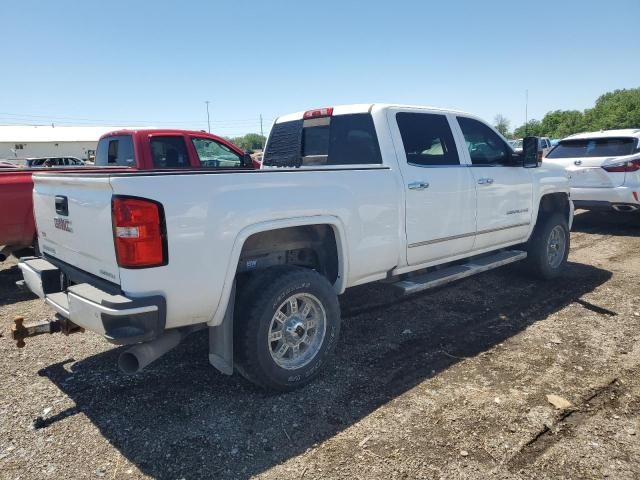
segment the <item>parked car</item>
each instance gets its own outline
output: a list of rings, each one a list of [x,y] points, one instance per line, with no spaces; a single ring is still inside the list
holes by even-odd
[[[83,161],[75,157],[41,157],[37,158],[26,158],[26,166],[30,168],[47,167],[75,167],[84,166],[85,164]]]
[[[209,328],[210,362],[226,374],[236,370],[258,385],[283,391],[305,384],[319,373],[336,343],[340,328],[339,294],[354,286],[384,279],[405,295],[523,259],[537,276],[546,280],[560,275],[566,262],[573,211],[567,178],[561,168],[538,166],[536,139],[528,138],[522,155],[515,154],[502,136],[484,122],[468,114],[439,109],[393,105],[349,105],[284,115],[275,121],[265,149],[262,170],[166,171],[151,175],[113,172],[34,175],[34,199],[42,257],[19,262],[27,286],[52,306],[63,319],[40,328],[39,332],[76,325],[100,334],[113,344],[136,345],[121,354],[118,365],[126,373],[136,372],[178,344],[184,336],[195,330]],[[20,340],[35,333],[35,327],[19,325],[13,336]]]
[[[538,158],[540,162],[551,149],[551,140],[547,137],[538,137]],[[515,139],[508,142],[516,152],[521,152],[522,150],[523,139]]]
[[[640,207],[640,129],[622,129],[576,134],[563,139],[546,157],[544,163],[548,165],[554,164],[565,168],[570,178],[571,196],[576,207],[586,209],[600,209],[626,212],[637,211]]]
[[[182,168],[220,168],[232,166],[239,168],[252,168],[252,163],[241,149],[222,138],[208,133],[180,130],[125,130],[108,133],[98,141],[96,167],[113,167],[121,169],[148,170]],[[0,215],[0,262],[14,251],[23,254],[27,248],[32,246],[36,238],[32,199],[32,175],[35,171],[42,170],[46,159],[56,159],[51,169],[62,170],[66,169],[66,174],[78,170],[78,165],[69,163],[81,161],[72,157],[45,157],[37,159],[26,159],[24,164],[33,168],[9,169],[0,173],[0,204],[2,208]],[[82,170],[86,171],[94,167],[85,166]]]

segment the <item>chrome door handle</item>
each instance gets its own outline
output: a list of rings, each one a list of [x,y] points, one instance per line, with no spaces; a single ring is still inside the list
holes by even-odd
[[[408,184],[408,188],[411,190],[421,190],[425,189],[429,187],[429,183],[428,182],[416,181],[418,182],[413,182]]]
[[[495,181],[491,178],[480,178],[477,183],[482,185],[485,184],[491,184]]]

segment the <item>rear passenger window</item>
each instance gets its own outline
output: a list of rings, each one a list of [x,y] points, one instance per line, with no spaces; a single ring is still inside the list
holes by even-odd
[[[513,161],[512,150],[493,130],[481,122],[474,119],[463,117],[457,117],[458,122],[462,130],[471,159],[472,165],[512,165]]]
[[[153,136],[150,142],[154,168],[190,168],[190,162],[186,147],[185,141],[183,136]]]
[[[341,115],[280,123],[274,125],[266,148],[263,165],[268,166],[295,167],[304,166],[382,164],[382,160],[374,125],[370,113]]]
[[[446,117],[443,115],[422,113],[402,112],[396,114],[396,118],[402,139],[408,164],[418,166],[451,166],[460,164],[454,139]]]
[[[101,139],[98,144],[96,154],[95,165],[100,166],[122,166],[126,167],[135,166],[135,162],[132,138],[128,135],[112,136]]]

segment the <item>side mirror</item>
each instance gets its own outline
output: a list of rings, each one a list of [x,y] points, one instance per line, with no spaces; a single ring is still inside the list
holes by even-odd
[[[539,166],[538,159],[538,138],[533,136],[529,137],[525,137],[523,140],[522,161],[522,166],[525,168],[535,168]]]
[[[253,162],[251,157],[250,154],[245,152],[243,155],[242,160],[242,167],[247,168],[253,168]]]

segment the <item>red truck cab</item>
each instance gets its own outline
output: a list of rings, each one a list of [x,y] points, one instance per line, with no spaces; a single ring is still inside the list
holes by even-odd
[[[143,129],[145,130],[123,130],[111,132],[101,137],[97,147],[95,166],[134,167],[140,170],[187,168],[254,168],[253,163],[247,153],[223,138],[202,131]]]
[[[248,154],[238,147],[223,138],[204,132],[196,131],[161,129],[142,129],[138,130],[118,130],[103,135],[99,140],[96,153],[95,167],[91,166],[71,168],[0,168],[0,262],[13,252],[20,255],[20,250],[32,246],[36,238],[36,229],[33,215],[32,192],[33,187],[32,176],[34,172],[64,171],[77,173],[83,171],[107,168],[132,169],[140,171],[191,168],[246,168],[250,169],[259,168],[259,163],[253,162]]]

